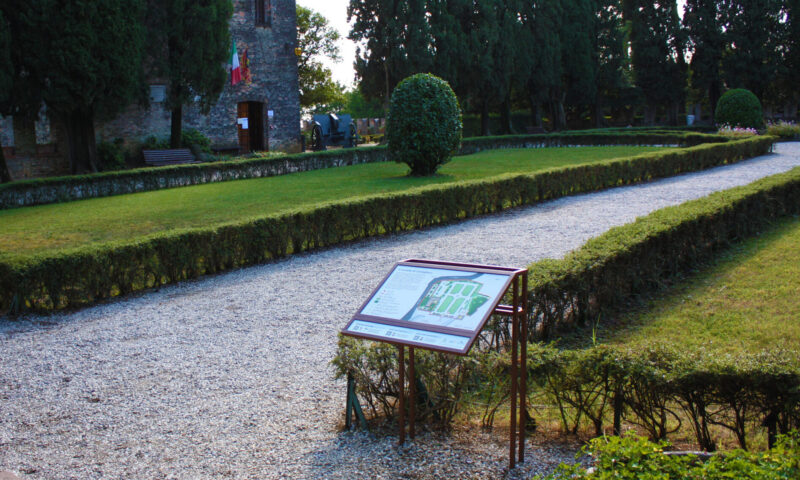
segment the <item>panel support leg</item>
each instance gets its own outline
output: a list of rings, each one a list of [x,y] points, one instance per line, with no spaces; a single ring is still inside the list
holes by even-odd
[[[399,371],[398,394],[399,411],[398,418],[399,438],[398,442],[401,447],[405,442],[405,365],[405,350],[403,345],[398,345],[399,353],[398,363]]]
[[[415,361],[415,350],[413,347],[409,347],[409,370],[408,374],[409,386],[409,437],[413,440],[415,437],[415,419],[417,399],[416,390]]]
[[[517,354],[518,332],[518,280],[516,276],[513,281],[513,300],[512,305],[513,311],[512,315],[511,362],[510,375],[511,379],[510,406],[510,440],[509,463],[509,469],[515,468],[516,454],[517,426],[517,399],[518,389]]]

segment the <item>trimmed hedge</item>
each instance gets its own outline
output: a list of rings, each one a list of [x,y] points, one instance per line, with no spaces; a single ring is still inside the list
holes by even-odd
[[[747,186],[713,194],[707,198],[660,210],[629,225],[618,227],[586,243],[583,247],[560,260],[548,260],[532,265],[530,271],[531,332],[536,338],[547,339],[559,329],[583,326],[600,316],[604,317],[626,306],[630,299],[658,289],[671,279],[692,269],[732,242],[757,232],[770,219],[800,212],[800,172],[796,169],[788,173],[767,178]]]
[[[84,304],[116,295],[265,261],[290,254],[382,234],[422,228],[569,195],[639,182],[712,167],[763,154],[770,150],[773,137],[757,137],[739,141],[705,145],[667,152],[656,152],[586,165],[526,174],[507,175],[484,180],[423,187],[402,192],[344,201],[222,226],[164,232],[125,242],[114,242],[31,256],[0,256],[0,311],[13,307],[49,310]]]
[[[392,92],[387,120],[386,137],[390,158],[399,163],[405,163],[410,169],[410,176],[431,176],[458,151],[462,138],[461,112],[457,97],[446,81],[431,74],[419,73],[403,79]]]
[[[665,442],[653,443],[643,438],[631,437],[605,437],[592,440],[589,445],[582,449],[581,455],[591,457],[593,467],[589,470],[579,463],[571,465],[562,464],[546,480],[613,479],[689,479],[720,480],[739,479],[782,480],[800,478],[800,434],[795,431],[778,439],[776,446],[769,451],[760,453],[750,453],[740,450],[727,452],[723,455],[714,455],[703,462],[697,454],[677,455],[666,452],[672,446]]]
[[[717,447],[712,428],[716,426],[734,435],[742,449],[748,448],[747,440],[752,431],[766,426],[770,447],[779,432],[784,434],[800,426],[800,351],[770,351],[740,355],[713,356],[703,351],[687,352],[675,345],[651,345],[643,351],[633,351],[623,346],[597,346],[584,350],[559,350],[553,346],[529,345],[529,374],[533,384],[529,390],[537,391],[559,408],[563,430],[575,432],[585,420],[593,425],[596,436],[603,435],[606,422],[613,418],[613,429],[618,435],[623,421],[639,426],[652,439],[662,440],[685,424],[694,434],[698,445],[705,451],[715,451]]]
[[[697,267],[729,243],[754,233],[772,220],[800,212],[800,167],[790,171],[677,206],[659,210],[633,223],[613,229],[560,260],[544,260],[530,265],[529,329],[531,342],[614,312],[635,301],[638,295],[660,288],[676,276]],[[688,405],[701,446],[714,447],[706,428],[712,420],[731,430],[744,442],[746,424],[736,419],[737,412],[759,418],[780,431],[800,422],[797,400],[800,393],[800,367],[796,351],[790,361],[770,355],[742,358],[702,359],[659,349],[648,352],[635,352],[599,347],[583,352],[560,352],[552,347],[530,346],[531,388],[550,392],[559,406],[566,429],[576,430],[581,418],[589,418],[600,432],[607,410],[619,399],[618,410],[627,407],[629,421],[640,424],[658,439],[669,433],[670,404]],[[507,342],[510,337],[508,321],[494,317],[463,364],[450,365],[450,371],[466,371],[436,397],[446,399],[469,392],[485,404],[483,423],[490,426],[496,410],[507,397]],[[342,337],[334,364],[338,375],[355,374],[360,394],[369,405],[382,405],[393,394],[383,386],[396,383],[396,357],[389,346]],[[422,385],[442,380],[420,373]],[[695,147],[705,150],[732,146],[728,145]],[[626,396],[615,394],[622,386]],[[379,352],[383,362],[373,362]],[[711,405],[721,409],[712,414]],[[434,398],[431,409],[439,407]]]
[[[386,146],[334,150],[264,158],[249,158],[227,161],[173,166],[18,181],[0,185],[0,209],[35,205],[187,186],[207,183],[265,177],[326,168],[367,163],[388,161]],[[657,134],[630,132],[610,134],[599,132],[584,134],[525,135],[519,136],[483,137],[463,140],[460,152],[462,155],[495,148],[534,148],[581,145],[591,146],[608,145],[668,145],[691,146],[703,143],[724,142],[729,139],[716,135],[703,135],[688,133]]]

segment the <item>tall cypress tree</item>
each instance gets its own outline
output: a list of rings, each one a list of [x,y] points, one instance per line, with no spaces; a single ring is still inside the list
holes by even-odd
[[[0,11],[0,107],[10,101],[10,96],[12,85],[12,74],[13,68],[10,55],[11,46],[10,29],[2,11]],[[2,147],[2,142],[0,142],[0,183],[5,183],[11,180],[5,159]]]
[[[231,46],[229,23],[233,10],[231,0],[150,0],[148,7],[148,29],[149,49],[154,61],[154,71],[168,79],[166,106],[171,110],[171,148],[180,148],[183,106],[197,104],[203,113],[207,113],[217,101],[226,83],[227,72],[224,66],[229,57]]]
[[[797,117],[797,105],[800,100],[800,92],[797,87],[798,83],[798,76],[800,73],[800,0],[785,0],[785,6],[787,18],[786,22],[785,39],[784,43],[786,51],[783,57],[783,62],[780,75],[781,92],[783,93],[788,108],[783,114],[789,117]]]
[[[722,58],[723,76],[727,88],[745,88],[752,91],[763,103],[765,90],[775,79],[779,55],[778,51],[782,48],[781,0],[720,0],[720,8],[724,16],[726,51]]]
[[[34,96],[41,95],[52,117],[61,124],[67,136],[69,161],[73,172],[97,171],[94,123],[97,116],[112,116],[135,100],[145,98],[142,65],[144,34],[142,19],[144,9],[142,0],[43,0],[32,2],[9,0],[5,6],[17,16],[10,21],[19,27],[12,30],[12,42],[21,53],[12,53],[12,62],[16,63],[15,69],[25,69],[26,81],[21,90]]]
[[[686,0],[683,22],[687,30],[689,43],[692,50],[691,69],[691,87],[707,94],[712,114],[712,123],[715,108],[722,92],[721,61],[725,47],[721,16],[718,0]]]
[[[530,60],[528,73],[525,77],[530,105],[533,125],[542,128],[542,114],[544,107],[555,95],[561,83],[562,61],[562,44],[560,34],[563,15],[561,2],[556,2],[545,0],[527,1],[521,10],[522,23],[526,28],[525,35],[531,39],[524,43],[529,47],[526,54]]]
[[[645,123],[654,124],[658,108],[666,108],[670,115],[672,122],[676,121],[677,108],[682,104],[685,95],[686,73],[684,54],[684,42],[675,0],[660,0],[652,2],[644,0],[624,0],[624,18],[629,24],[633,71],[636,85],[641,89],[646,102]]]
[[[348,9],[348,19],[354,21],[348,38],[364,45],[357,48],[355,65],[356,75],[362,90],[368,97],[382,99],[387,107],[391,91],[398,82],[409,75],[430,69],[432,64],[431,40],[425,0],[351,0]]]
[[[598,128],[604,126],[604,107],[620,102],[624,90],[629,89],[630,85],[626,76],[626,69],[628,60],[625,49],[625,33],[623,27],[621,0],[597,0],[596,5],[596,52],[595,56],[597,73],[596,80],[597,91],[593,110],[594,124]]]
[[[578,113],[583,107],[594,104],[597,91],[596,79],[598,65],[595,59],[597,41],[595,7],[593,0],[570,0],[565,2],[564,17],[560,34],[562,44],[569,47],[562,50],[563,71],[562,84],[558,97],[554,99],[554,106],[558,109],[554,116],[560,120],[561,125],[557,124],[557,128],[566,128],[566,118],[563,113],[565,103],[573,107]]]

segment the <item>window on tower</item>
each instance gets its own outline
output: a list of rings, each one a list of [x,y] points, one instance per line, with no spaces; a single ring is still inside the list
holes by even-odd
[[[255,0],[256,12],[255,10],[256,18],[256,25],[261,26],[267,27],[271,26],[271,0]]]

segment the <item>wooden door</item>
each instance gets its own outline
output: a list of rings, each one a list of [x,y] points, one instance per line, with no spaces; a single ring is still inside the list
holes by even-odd
[[[237,124],[239,144],[239,150],[241,154],[249,153],[251,151],[250,140],[250,128],[248,118],[248,102],[240,102],[237,107]],[[243,119],[246,123],[243,123]],[[246,126],[249,128],[244,128]]]
[[[264,139],[264,129],[263,116],[264,104],[260,102],[250,102],[248,106],[248,116],[250,144],[251,151],[261,151],[265,150]]]

